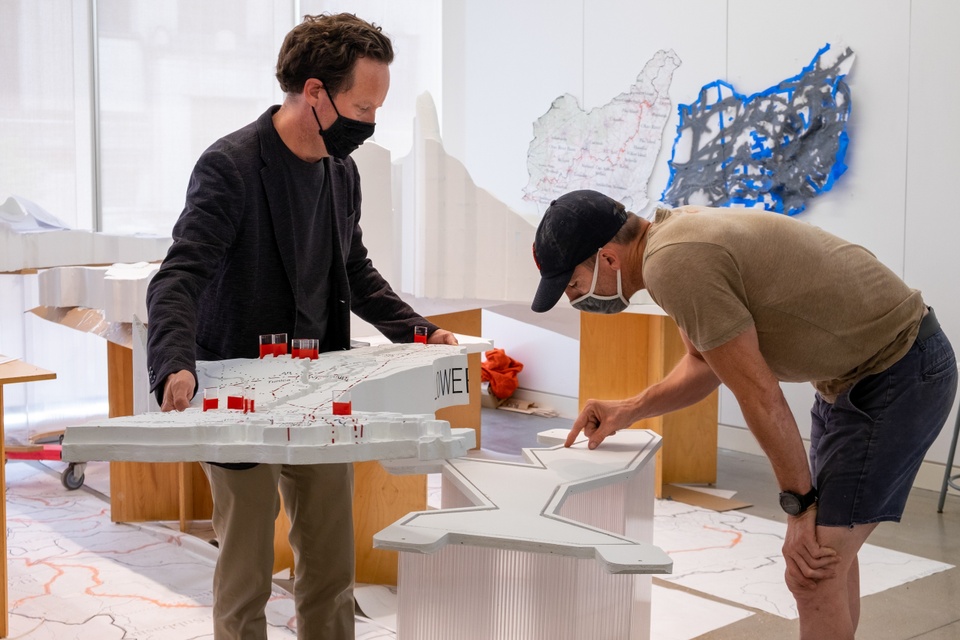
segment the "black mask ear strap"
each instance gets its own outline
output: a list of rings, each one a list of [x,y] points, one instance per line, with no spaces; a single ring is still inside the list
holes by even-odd
[[[339,119],[341,117],[334,101],[330,93],[325,84],[324,83],[323,87],[326,94]],[[318,132],[322,137],[323,133],[323,129],[316,112],[315,107],[311,106],[312,111],[319,128]]]
[[[324,89],[333,108],[338,117],[341,115],[338,110],[333,98],[326,86],[327,85],[324,85]]]

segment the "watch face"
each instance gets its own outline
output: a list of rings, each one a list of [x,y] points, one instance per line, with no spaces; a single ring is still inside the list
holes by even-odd
[[[801,509],[800,499],[794,494],[787,492],[780,493],[780,504],[783,511],[790,515],[797,515],[800,513]]]

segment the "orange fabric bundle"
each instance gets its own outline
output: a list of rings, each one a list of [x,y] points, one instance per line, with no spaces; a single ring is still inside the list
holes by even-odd
[[[481,364],[481,380],[489,382],[491,394],[500,399],[510,398],[518,386],[518,374],[523,368],[523,364],[506,355],[503,349],[493,349],[484,353],[485,359]]]

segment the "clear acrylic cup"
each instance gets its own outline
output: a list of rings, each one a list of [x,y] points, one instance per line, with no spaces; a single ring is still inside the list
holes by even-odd
[[[208,387],[203,389],[203,398],[202,409],[204,412],[210,410],[217,410],[219,407],[219,387]]]
[[[243,410],[244,406],[244,393],[242,387],[238,386],[228,386],[225,388],[226,400],[226,408],[229,410]]]
[[[277,334],[273,334],[273,355],[278,356],[282,356],[287,354],[288,342],[286,333],[281,333]]]
[[[414,342],[419,343],[426,344],[428,337],[428,327],[424,326],[416,326],[414,332]]]
[[[267,356],[273,355],[273,346],[274,334],[264,334],[259,336],[259,356],[261,359]]]
[[[349,389],[336,389],[331,392],[332,410],[333,415],[352,415],[352,396]]]

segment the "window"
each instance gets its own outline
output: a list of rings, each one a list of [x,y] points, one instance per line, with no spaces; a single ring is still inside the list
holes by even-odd
[[[277,53],[284,34],[292,27],[293,13],[289,1],[277,2],[222,0],[166,0],[162,2],[99,0],[97,14],[99,60],[102,230],[122,234],[141,232],[167,235],[181,212],[190,172],[202,151],[218,138],[245,125],[282,98],[274,76]]]
[[[32,0],[5,0],[0,11],[0,137],[4,144],[0,157],[0,202],[13,194],[32,200],[71,228],[91,229],[93,223],[91,85],[88,39],[90,22],[86,3],[67,0],[36,2]]]

